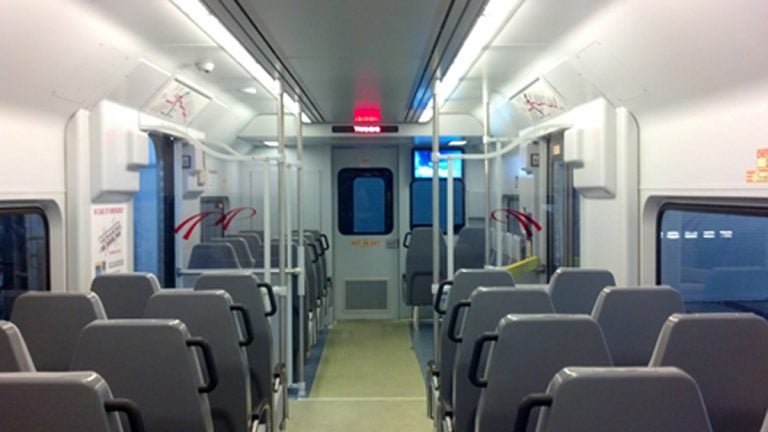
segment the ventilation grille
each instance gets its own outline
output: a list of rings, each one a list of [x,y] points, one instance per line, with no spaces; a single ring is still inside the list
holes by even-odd
[[[358,280],[350,279],[345,281],[345,309],[348,311],[354,311],[387,310],[387,299],[388,279],[372,279]]]

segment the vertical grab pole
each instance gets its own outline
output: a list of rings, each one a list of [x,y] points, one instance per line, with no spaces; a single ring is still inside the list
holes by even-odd
[[[483,135],[482,139],[483,145],[483,149],[485,157],[483,161],[484,167],[485,188],[484,205],[486,215],[484,219],[485,231],[485,265],[491,265],[491,255],[490,214],[491,210],[490,183],[490,163],[488,157],[489,152],[490,130],[490,102],[487,88],[483,89]]]
[[[299,101],[296,117],[297,129],[297,219],[298,229],[298,266],[300,270],[298,278],[299,313],[300,317],[299,330],[299,339],[303,345],[306,336],[304,333],[304,321],[306,318],[306,302],[305,295],[306,283],[304,233],[304,218],[301,209],[301,205],[303,201],[304,189],[304,162],[302,108]],[[299,392],[301,397],[305,395],[305,371],[304,356],[301,356],[298,364],[298,377],[300,384]]]
[[[270,186],[271,168],[269,159],[264,161],[263,186],[263,205],[264,209],[263,214],[263,241],[264,271],[264,281],[271,284],[271,193]]]
[[[452,157],[448,155],[447,164],[448,171],[447,178],[447,200],[446,204],[447,214],[447,259],[447,275],[453,275],[455,271],[454,266],[454,182],[453,169],[454,161]]]
[[[288,323],[290,311],[287,307],[287,300],[290,295],[286,282],[285,261],[285,253],[286,249],[285,238],[286,191],[285,182],[285,142],[284,105],[282,83],[278,78],[277,85],[278,155],[278,248],[279,282],[280,289],[284,296],[281,305],[280,348],[287,370],[287,382],[285,388],[293,382],[293,363],[288,350],[288,341],[291,336],[288,332]],[[287,395],[284,391],[283,397],[286,417],[288,416],[287,401]]]
[[[502,160],[501,149],[502,145],[500,141],[497,141],[496,148],[497,156],[496,156],[494,172],[496,196],[497,208],[503,208],[502,177],[501,175],[502,171]],[[503,257],[503,237],[504,231],[500,225],[496,230],[497,236],[496,235],[497,248],[496,246],[497,253],[495,266],[502,267]]]
[[[433,171],[432,182],[432,200],[433,264],[432,268],[433,272],[432,292],[434,297],[437,293],[440,280],[440,243],[439,206],[439,119],[439,91],[440,83],[437,78],[433,84],[433,113],[432,162]],[[435,361],[440,362],[439,354],[440,350],[438,345],[439,337],[439,316],[436,311],[433,311],[433,341]],[[414,320],[418,318],[418,312],[414,312]],[[416,320],[414,325],[419,326]],[[418,307],[414,306],[414,310],[416,311]]]

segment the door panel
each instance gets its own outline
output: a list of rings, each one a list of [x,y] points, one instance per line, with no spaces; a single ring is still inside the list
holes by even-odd
[[[334,207],[334,277],[336,281],[336,302],[339,319],[395,319],[397,315],[399,278],[399,245],[397,221],[397,197],[398,149],[394,148],[360,148],[333,149]]]

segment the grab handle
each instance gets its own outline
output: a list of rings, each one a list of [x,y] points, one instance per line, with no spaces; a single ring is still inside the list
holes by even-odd
[[[253,326],[249,311],[244,304],[230,304],[230,310],[234,312],[239,312],[242,318],[243,326],[243,331],[245,339],[238,342],[240,346],[246,346],[251,344],[254,340],[254,333]]]
[[[277,312],[277,303],[273,288],[271,284],[264,282],[259,282],[258,287],[266,290],[269,299],[270,305],[270,310],[265,312],[265,316],[269,317],[275,315]]]
[[[193,337],[186,340],[187,347],[198,347],[202,352],[208,377],[208,383],[198,388],[199,393],[209,393],[215,389],[218,384],[218,374],[212,349],[205,339],[198,337]]]
[[[145,428],[139,407],[135,402],[129,399],[121,398],[116,398],[105,402],[104,403],[104,407],[107,412],[121,412],[125,414],[128,420],[131,432],[145,432]]]
[[[517,414],[514,426],[513,432],[526,432],[530,416],[533,409],[537,407],[550,407],[553,402],[553,398],[551,395],[544,393],[536,393],[527,395],[523,398],[518,407]]]
[[[479,366],[484,346],[487,342],[494,342],[498,341],[499,335],[496,333],[484,333],[475,341],[470,362],[469,375],[470,380],[476,387],[483,388],[487,387],[488,383],[486,379],[479,376]]]
[[[446,310],[441,310],[440,305],[441,301],[444,294],[445,287],[449,285],[453,285],[453,280],[445,280],[441,282],[435,295],[433,308],[438,314],[443,315],[446,313]]]
[[[455,343],[461,343],[464,337],[456,335],[456,328],[458,321],[459,314],[461,309],[471,307],[471,301],[467,300],[463,300],[455,305],[452,309],[449,320],[448,330],[448,339]]]

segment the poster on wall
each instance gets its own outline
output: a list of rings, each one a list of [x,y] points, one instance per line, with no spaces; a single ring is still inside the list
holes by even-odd
[[[127,207],[123,205],[101,205],[92,207],[92,229],[91,233],[93,276],[102,274],[123,272],[127,271]]]

